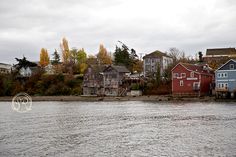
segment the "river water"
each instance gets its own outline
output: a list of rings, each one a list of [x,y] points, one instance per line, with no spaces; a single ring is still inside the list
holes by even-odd
[[[99,156],[103,157],[118,156],[181,156],[236,156],[236,103],[175,103],[155,102],[127,101],[125,102],[33,102],[32,110],[26,113],[18,113],[12,110],[10,102],[0,102],[0,156],[8,157],[19,156],[61,156],[65,157],[69,156]]]

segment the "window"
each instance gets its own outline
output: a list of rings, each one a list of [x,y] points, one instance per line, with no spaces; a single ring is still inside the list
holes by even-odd
[[[224,77],[227,77],[227,73],[224,73]]]
[[[194,72],[191,72],[190,75],[191,78],[195,77],[194,76]]]
[[[219,74],[218,72],[218,78],[222,77],[221,76],[220,72]]]
[[[184,78],[186,77],[186,73],[181,73],[181,77]]]
[[[174,73],[173,76],[173,78],[175,78],[179,77],[179,74],[178,73]]]
[[[183,80],[180,81],[180,86],[184,86]]]
[[[222,87],[221,86],[220,82],[219,84],[218,82],[218,88]]]
[[[221,77],[224,77],[224,75],[225,74],[221,73]]]
[[[234,68],[234,64],[230,64],[230,70],[233,70]]]

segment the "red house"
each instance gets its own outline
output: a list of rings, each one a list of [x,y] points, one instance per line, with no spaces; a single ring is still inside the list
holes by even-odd
[[[212,84],[214,80],[214,73],[212,69],[207,66],[209,65],[199,65],[183,63],[179,63],[171,70],[172,72],[172,94],[181,95],[205,95],[210,94],[212,88]]]

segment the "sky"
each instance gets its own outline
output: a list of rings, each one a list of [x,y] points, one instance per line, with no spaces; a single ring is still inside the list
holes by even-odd
[[[116,46],[120,40],[131,48],[135,49],[138,55],[144,55],[152,52],[158,50],[165,52],[174,47],[184,51],[188,55],[194,56],[199,51],[205,52],[207,48],[213,48],[236,47],[236,0],[0,0],[0,62],[7,63],[15,63],[15,57],[20,58],[25,56],[32,61],[38,61],[41,48],[46,48],[51,55],[56,48],[60,53],[60,42],[64,36],[68,41],[70,48],[84,48],[87,53],[95,55],[98,52],[99,44],[103,44],[109,52],[114,52]]]

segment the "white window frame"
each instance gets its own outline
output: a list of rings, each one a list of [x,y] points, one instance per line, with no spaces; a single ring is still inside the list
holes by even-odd
[[[186,73],[181,73],[181,77],[184,78],[186,78]]]
[[[224,73],[224,77],[227,78],[228,77],[228,73]]]
[[[173,78],[175,78],[179,77],[179,73],[173,73]]]
[[[190,74],[190,77],[193,78],[194,78],[194,74],[193,70]]]
[[[184,84],[183,80],[180,80],[180,81],[179,85],[182,86],[184,86]]]
[[[234,68],[234,64],[230,64],[230,70],[233,70]]]

